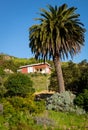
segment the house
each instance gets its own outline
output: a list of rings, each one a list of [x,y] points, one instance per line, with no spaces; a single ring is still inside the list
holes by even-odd
[[[18,72],[25,73],[36,73],[34,72],[45,74],[50,74],[51,70],[50,63],[49,65],[46,61],[45,63],[39,63],[27,65],[21,66],[20,66],[18,71],[17,69]]]

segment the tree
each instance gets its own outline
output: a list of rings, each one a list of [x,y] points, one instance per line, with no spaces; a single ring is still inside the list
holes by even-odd
[[[23,97],[30,93],[31,95],[34,91],[34,88],[32,86],[32,82],[28,76],[20,73],[16,73],[18,74],[11,74],[7,79],[4,84],[5,88],[7,89],[7,93],[6,96],[9,96],[7,95],[12,96],[22,96]]]
[[[76,96],[76,98],[74,100],[75,105],[77,105],[81,107],[87,112],[88,112],[88,89],[85,89],[83,92]]]
[[[62,72],[60,60],[64,58],[64,59],[69,57],[69,53],[72,58],[76,53],[78,53],[83,45],[84,41],[84,36],[85,28],[84,30],[83,25],[80,21],[79,18],[79,14],[76,14],[75,11],[78,8],[73,7],[67,8],[69,7],[65,4],[61,5],[63,6],[58,7],[56,6],[54,7],[50,5],[48,5],[48,11],[44,9],[41,9],[41,13],[40,14],[41,18],[39,18],[35,19],[40,21],[40,23],[35,25],[34,25],[29,28],[29,42],[30,40],[29,46],[31,49],[32,53],[34,53],[36,58],[42,58],[45,60],[51,58],[53,59],[54,65],[57,73],[58,87],[58,92],[60,92],[60,93],[65,91],[65,87]]]
[[[5,73],[3,68],[2,67],[1,65],[0,68],[0,77],[4,77]]]
[[[65,82],[66,90],[68,90],[72,91],[72,93],[76,94],[78,91],[78,85],[80,74],[80,70],[78,66],[78,64],[74,63],[71,61],[69,61],[67,66],[62,66],[63,74]]]
[[[88,63],[86,62],[87,63],[84,62],[83,64],[83,60],[79,65],[80,70],[81,74],[79,78],[79,82],[78,83],[79,87],[78,88],[78,92],[79,94],[83,92],[85,90],[83,89],[88,89]]]

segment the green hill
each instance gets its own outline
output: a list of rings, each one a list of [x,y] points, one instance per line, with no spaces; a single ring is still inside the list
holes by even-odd
[[[39,74],[29,74],[30,77],[33,82],[33,86],[37,92],[39,91],[48,90],[49,80],[49,76],[51,75]]]
[[[16,73],[18,68],[23,65],[32,64],[40,62],[40,61],[35,60],[37,59],[32,58],[26,59],[28,58],[19,58],[12,56],[10,56],[6,54],[0,54],[0,68],[2,68],[0,72],[3,70],[10,70],[14,73]],[[50,75],[35,74],[28,74],[33,82],[33,86],[37,92],[38,91],[46,90],[49,83],[49,78],[48,80],[49,76]]]
[[[19,58],[5,54],[2,54],[1,52],[0,57],[0,67],[2,67],[4,69],[9,69],[13,71],[13,72],[17,72],[17,70],[20,66],[29,64],[38,63],[38,61],[36,59],[32,58],[28,59],[26,58]]]

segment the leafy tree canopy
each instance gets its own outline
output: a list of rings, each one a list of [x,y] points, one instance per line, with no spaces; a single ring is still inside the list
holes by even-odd
[[[29,93],[33,93],[34,91],[34,89],[32,87],[32,82],[28,76],[20,73],[16,73],[18,74],[11,74],[5,82],[5,84],[4,84],[6,88],[8,91],[7,90],[7,95],[12,96],[25,96]]]

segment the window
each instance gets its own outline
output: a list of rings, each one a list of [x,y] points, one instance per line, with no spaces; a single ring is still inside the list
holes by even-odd
[[[42,70],[43,69],[40,69],[40,73]]]

